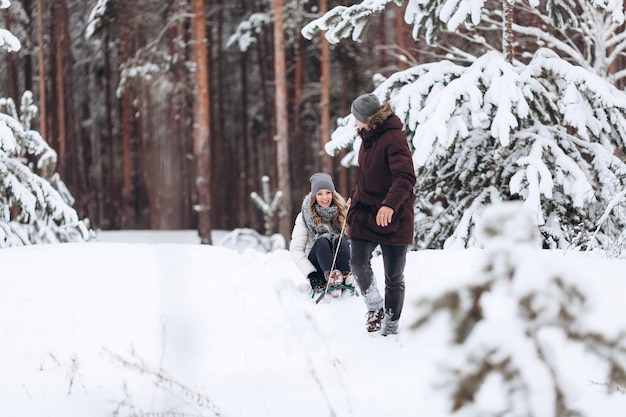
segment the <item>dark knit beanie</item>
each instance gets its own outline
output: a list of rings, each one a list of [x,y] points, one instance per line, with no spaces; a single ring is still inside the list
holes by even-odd
[[[330,175],[326,173],[315,173],[310,177],[311,187],[311,193],[314,197],[318,191],[325,189],[332,190],[330,191],[335,192],[335,188],[332,179]]]
[[[364,123],[366,123],[369,117],[379,111],[381,106],[379,101],[376,95],[370,93],[361,95],[354,100],[351,107],[351,112],[355,118]]]

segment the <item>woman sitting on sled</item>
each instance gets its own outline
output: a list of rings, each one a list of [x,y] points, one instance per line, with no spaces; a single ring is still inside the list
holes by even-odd
[[[349,264],[350,256],[350,248],[348,239],[342,235],[348,208],[344,198],[336,192],[331,176],[326,173],[314,173],[310,179],[312,192],[304,197],[301,212],[297,215],[291,237],[290,250],[293,260],[302,273],[309,279],[312,290],[317,293],[321,293],[327,288],[344,284],[348,286],[355,286]],[[340,287],[329,292],[334,297],[338,297],[343,293]]]

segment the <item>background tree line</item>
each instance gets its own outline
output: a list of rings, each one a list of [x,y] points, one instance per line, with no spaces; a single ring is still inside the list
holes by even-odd
[[[0,65],[0,95],[18,102],[24,91],[32,91],[40,112],[33,125],[58,153],[58,171],[75,198],[74,208],[97,229],[185,229],[197,227],[195,172],[193,148],[193,105],[196,87],[190,0],[89,1],[61,0],[50,2],[39,0],[15,0],[3,12],[4,26],[20,39],[23,47],[16,53],[3,52],[5,58]],[[261,177],[268,174],[275,191],[279,175],[276,162],[274,74],[273,15],[272,3],[264,1],[228,1],[212,0],[204,2],[205,10],[208,80],[210,88],[211,224],[216,229],[248,227],[263,231],[263,217],[250,200],[250,192],[261,190]],[[334,172],[344,194],[350,186],[350,173],[339,167],[338,160],[323,154],[321,138],[333,128],[332,118],[348,113],[352,97],[373,88],[372,76],[375,68],[390,66],[384,44],[386,36],[376,36],[366,43],[329,48],[329,79],[321,80],[321,41],[309,42],[298,33],[307,19],[317,16],[318,2],[284,2],[285,51],[290,165],[287,173],[294,194],[283,205],[287,218],[297,212],[311,173],[322,169]],[[253,41],[243,49],[241,39],[229,40],[250,16],[264,17],[255,23]],[[321,82],[329,83],[328,115],[322,127]],[[381,18],[381,25],[393,30],[394,20]]]
[[[6,53],[0,65],[0,95],[18,101],[24,91],[32,91],[40,113],[33,124],[58,154],[58,171],[75,198],[74,208],[97,229],[185,229],[198,227],[197,155],[194,151],[194,104],[198,91],[198,67],[193,28],[194,5],[203,5],[207,54],[204,60],[208,89],[209,167],[210,225],[217,229],[248,227],[263,231],[263,216],[250,201],[250,193],[261,189],[261,177],[268,174],[276,190],[281,177],[291,192],[280,214],[290,222],[297,212],[311,173],[322,169],[332,173],[345,196],[353,184],[352,169],[340,166],[342,153],[331,159],[323,150],[338,117],[347,115],[352,98],[376,87],[378,79],[416,65],[445,58],[461,64],[472,62],[487,50],[502,48],[502,4],[490,1],[487,16],[473,31],[462,24],[436,37],[432,36],[444,23],[434,19],[431,29],[414,39],[403,17],[411,2],[401,2],[368,20],[369,30],[360,42],[327,43],[324,37],[302,38],[301,27],[337,5],[350,6],[360,1],[308,1],[140,0],[133,2],[116,0],[72,1],[14,0],[4,12],[4,25],[23,42],[17,53]],[[512,59],[529,60],[531,51],[546,45],[568,60],[597,73],[621,89],[623,85],[624,27],[603,16],[599,19],[579,19],[576,26],[547,25],[547,19],[560,19],[519,3],[510,14]],[[275,6],[281,3],[286,90],[288,169],[282,169],[277,160]],[[580,15],[594,15],[582,1],[573,5]]]

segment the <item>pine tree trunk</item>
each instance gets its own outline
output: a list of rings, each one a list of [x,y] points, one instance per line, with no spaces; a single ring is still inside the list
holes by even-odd
[[[238,147],[239,152],[238,157],[239,160],[241,176],[240,180],[242,185],[238,197],[238,225],[244,225],[255,229],[261,226],[255,220],[257,216],[250,216],[250,194],[254,187],[254,179],[258,177],[255,161],[250,150],[254,149],[254,144],[249,133],[249,120],[247,111],[248,107],[248,59],[249,53],[246,51],[241,54],[240,60],[241,94],[241,99],[240,108],[242,109],[241,114],[242,133],[241,142],[244,145]]]
[[[277,164],[278,171],[278,188],[283,194],[283,198],[282,202],[285,213],[279,216],[279,228],[278,232],[288,241],[290,235],[292,222],[291,209],[292,204],[291,197],[291,186],[289,165],[287,102],[286,71],[284,43],[283,18],[283,5],[282,0],[274,0],[274,42],[276,117]]]
[[[407,5],[405,4],[401,7],[396,9],[395,14],[394,30],[395,36],[394,38],[396,42],[396,56],[401,57],[406,56],[409,45],[415,44],[415,42],[411,36],[410,26],[407,25],[404,20],[404,14],[405,14]],[[407,61],[406,59],[396,59],[397,71],[401,71],[408,68]]]
[[[132,115],[130,86],[126,86],[121,94],[120,101],[120,106],[122,134],[122,228],[131,228],[134,221],[134,217],[132,205],[134,190],[132,178],[133,169],[132,146]],[[122,46],[121,61],[125,62],[131,57],[131,28],[130,26],[128,12],[125,12],[122,27]]]
[[[321,115],[321,149],[322,171],[333,174],[332,158],[325,152],[325,146],[330,140],[330,133],[331,129],[330,124],[330,50],[329,43],[324,36],[321,39],[321,78],[320,82],[321,86],[321,101],[320,105]],[[325,14],[327,10],[327,0],[320,0],[319,5],[321,15]]]
[[[44,38],[43,11],[43,0],[37,0],[36,4],[37,8],[38,41],[38,55],[39,77],[39,109],[40,125],[39,132],[43,138],[47,139],[47,117],[46,94],[46,87],[45,82],[46,78],[45,69],[45,60],[44,49],[45,51]]]
[[[177,69],[179,83],[183,83],[183,88],[180,88],[180,92],[179,103],[182,115],[177,120],[179,121],[178,128],[180,142],[179,147],[180,151],[181,163],[183,167],[181,180],[182,188],[184,191],[183,199],[184,203],[181,208],[187,228],[192,228],[196,226],[196,217],[193,211],[193,202],[195,191],[193,179],[195,174],[194,160],[186,156],[193,154],[193,106],[189,105],[193,99],[192,94],[188,94],[188,79],[186,67],[180,65]],[[181,56],[185,58],[183,62],[187,62],[191,61],[191,53],[189,49],[185,47],[189,42],[189,32],[187,28],[186,22],[181,21],[177,28],[179,38],[184,41],[178,43],[180,57]],[[183,13],[186,3],[186,2],[178,2],[179,11]]]
[[[115,210],[114,203],[116,195],[115,178],[115,146],[113,120],[113,114],[114,110],[111,98],[112,90],[112,76],[109,43],[109,36],[108,31],[104,34],[103,45],[104,67],[103,66],[104,89],[104,99],[105,107],[104,111],[105,119],[105,128],[103,133],[102,142],[103,164],[102,168],[103,178],[102,183],[104,187],[104,208],[105,218],[114,219],[118,217],[113,215]],[[112,228],[119,226],[118,224],[114,224],[113,220],[109,220],[106,225]]]
[[[219,228],[229,230],[233,228],[232,219],[235,213],[228,209],[233,205],[232,193],[236,185],[232,183],[234,163],[230,155],[226,137],[225,118],[224,60],[226,55],[223,50],[224,41],[222,37],[223,29],[223,9],[222,0],[213,6],[217,12],[211,14],[213,16],[210,26],[215,26],[217,30],[209,32],[209,44],[213,47],[209,52],[215,70],[213,78],[215,82],[212,97],[212,104],[211,108],[215,110],[211,117],[215,122],[211,124],[212,128],[211,136],[214,147],[212,166],[213,177],[213,216],[214,224]],[[211,37],[215,35],[217,37],[214,42]]]
[[[10,53],[5,53],[6,60],[7,82],[8,91],[8,95],[19,107],[18,78],[17,80],[16,64],[14,58],[14,54],[9,52]],[[5,9],[4,14],[5,29],[11,32],[11,16],[8,9]]]
[[[52,8],[52,18],[54,30],[53,34],[54,38],[54,48],[56,84],[56,113],[57,127],[58,161],[59,170],[64,178],[68,178],[68,174],[65,169],[65,162],[67,150],[66,137],[67,139],[66,120],[66,94],[64,86],[64,58],[62,49],[64,46],[61,13],[59,13],[59,5],[56,1]]]
[[[48,110],[46,120],[47,126],[48,142],[58,154],[60,159],[64,150],[59,142],[59,133],[60,129],[59,124],[60,121],[57,113],[58,109],[59,93],[58,83],[60,78],[57,74],[58,69],[56,63],[56,49],[57,27],[53,17],[52,5],[48,3],[44,5],[46,12],[51,18],[46,28],[48,29],[47,37],[50,49],[47,54],[48,65],[46,69],[47,84],[46,103]],[[62,169],[60,172],[61,177],[65,179],[65,174]]]
[[[183,65],[177,65],[170,76],[170,83],[176,86],[172,95],[171,103],[167,108],[167,117],[170,128],[168,137],[172,140],[167,140],[163,147],[167,147],[168,151],[159,161],[158,168],[167,182],[170,195],[164,197],[167,201],[167,207],[171,209],[171,214],[164,214],[167,218],[172,218],[176,224],[176,228],[185,229],[192,227],[191,215],[192,209],[191,200],[192,184],[187,155],[192,152],[188,149],[189,139],[186,122],[189,118],[186,113],[187,88],[185,71]],[[185,20],[179,19],[177,24],[167,31],[169,51],[172,56],[184,57],[183,62],[187,62],[186,50],[182,45],[186,43]],[[184,12],[184,5],[181,1],[167,0],[167,9],[171,11],[169,18]],[[158,194],[158,187],[152,191]],[[169,221],[167,225],[174,226]]]
[[[252,203],[250,196],[251,192],[256,190],[257,182],[260,178],[259,167],[259,159],[258,155],[255,151],[258,140],[255,140],[255,135],[251,134],[250,127],[250,120],[248,116],[249,96],[249,81],[250,67],[254,67],[254,62],[250,66],[250,49],[241,54],[240,69],[241,75],[241,103],[240,103],[242,122],[242,139],[241,143],[245,146],[240,146],[240,155],[243,176],[242,181],[246,185],[243,189],[239,206],[239,225],[249,227],[255,230],[261,230],[262,226],[261,216],[258,210],[250,210]],[[242,10],[242,15],[246,15],[255,8],[249,8],[249,2],[245,0],[240,0],[240,6]]]
[[[77,200],[83,200],[89,188],[87,184],[88,176],[86,170],[84,148],[77,121],[77,113],[74,98],[74,76],[71,64],[73,60],[69,27],[69,13],[66,0],[57,0],[52,7],[52,15],[55,39],[55,55],[57,98],[56,115],[57,113],[59,157],[58,168],[65,181],[71,188]],[[71,155],[72,161],[68,161]]]
[[[292,110],[290,116],[290,135],[294,140],[293,152],[290,161],[293,167],[293,186],[295,190],[300,190],[304,184],[305,178],[308,179],[307,174],[311,171],[309,163],[310,159],[310,142],[302,140],[303,134],[301,110],[303,85],[304,81],[306,40],[301,35],[294,49],[294,55],[293,59],[295,66],[293,81],[293,97],[291,105]]]
[[[199,236],[202,244],[211,244],[211,198],[210,163],[211,159],[210,144],[210,117],[208,56],[206,40],[205,13],[204,0],[192,0],[192,11],[194,15],[192,22],[192,27],[194,47],[194,62],[196,66],[195,80],[197,88],[194,107],[194,156],[196,160],[196,174],[198,225]]]
[[[507,62],[512,63],[515,58],[514,53],[514,33],[512,28],[514,19],[514,7],[512,3],[508,0],[503,0],[503,38],[503,51],[504,57]]]
[[[33,91],[33,79],[32,56],[31,54],[27,54],[23,59],[23,71],[24,87],[24,91]],[[37,25],[32,22],[32,5],[31,0],[22,0],[22,5],[26,16],[27,26],[26,30],[27,36],[29,40],[29,44],[33,44],[31,40],[33,36],[33,30],[37,30]]]
[[[377,43],[380,45],[385,46],[388,44],[387,39],[386,13],[381,13],[378,19],[378,36]],[[387,68],[388,65],[387,60],[387,52],[386,47],[381,47],[383,48],[378,48],[378,59],[377,68]]]
[[[257,155],[256,162],[260,176],[253,179],[258,185],[261,175],[268,175],[272,178],[275,178],[274,174],[277,170],[275,161],[276,149],[276,141],[272,134],[274,130],[274,114],[271,109],[275,107],[275,100],[271,100],[273,96],[266,85],[266,80],[271,79],[271,68],[273,67],[272,52],[272,41],[261,33],[260,41],[256,42],[256,47],[259,71],[259,79],[260,83],[259,87],[264,115],[263,120],[268,125],[257,128],[253,130],[253,135],[257,136],[255,143],[255,151]]]

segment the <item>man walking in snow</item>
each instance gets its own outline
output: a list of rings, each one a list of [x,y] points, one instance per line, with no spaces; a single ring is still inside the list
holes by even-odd
[[[403,124],[393,111],[388,101],[382,105],[374,94],[363,94],[353,101],[351,111],[356,120],[357,129],[362,142],[358,157],[359,171],[357,183],[350,198],[350,207],[347,217],[351,242],[351,268],[364,298],[367,309],[366,330],[371,333],[381,330],[384,336],[397,333],[405,295],[404,272],[408,245],[412,243],[414,227],[414,187],[416,178],[411,154],[406,137],[402,131]],[[385,293],[384,300],[379,292],[371,265],[372,253],[379,244],[382,252],[385,278]]]

